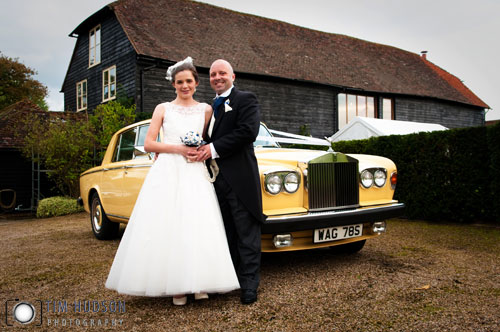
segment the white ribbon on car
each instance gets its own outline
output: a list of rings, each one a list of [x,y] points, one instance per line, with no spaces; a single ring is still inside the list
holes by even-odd
[[[285,136],[283,137],[257,136],[256,140],[261,141],[294,144],[312,145],[317,146],[326,146],[331,147],[331,143],[325,138],[325,139],[314,138],[314,137],[300,135],[274,130],[269,129],[269,132],[275,135]]]
[[[272,134],[279,135],[292,138],[286,138],[267,136],[257,136],[256,139],[258,141],[283,143],[296,144],[310,145],[319,146],[327,146],[330,148],[329,151],[333,151],[331,148],[331,143],[326,139],[321,139],[312,137],[293,134],[269,129]],[[215,159],[211,159],[209,165],[212,175],[211,177],[207,169],[206,176],[209,182],[214,182],[219,172],[219,169]],[[215,119],[212,113],[212,119],[209,126],[208,131],[209,136],[211,136]]]

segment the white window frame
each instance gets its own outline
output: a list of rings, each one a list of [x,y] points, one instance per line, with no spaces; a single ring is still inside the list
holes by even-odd
[[[81,81],[76,83],[76,100],[77,112],[83,111],[87,109],[88,103],[88,97],[87,99],[88,93],[88,86],[87,79]]]
[[[338,107],[337,106],[338,114],[338,128],[339,130],[346,126],[353,118],[357,116],[364,117],[377,118],[377,109],[375,104],[376,100],[374,96],[364,95],[360,95],[352,93],[340,93],[337,95]],[[340,96],[342,95],[343,103],[340,102]]]
[[[97,25],[97,26],[90,30],[89,33],[89,64],[88,62],[89,68],[90,68],[97,65],[101,63],[101,25]],[[93,38],[92,36],[93,33]],[[98,34],[98,39],[97,37]]]
[[[102,81],[102,101],[104,102],[116,99],[117,89],[116,69],[116,65],[114,65],[103,70]],[[111,79],[111,75],[110,74],[113,69],[114,71],[114,83]],[[106,97],[106,86],[108,89],[108,94]],[[106,85],[106,82],[106,76],[108,76],[108,81]],[[110,96],[112,91],[114,91],[114,95]],[[111,89],[114,84],[114,90]]]
[[[393,108],[394,103],[392,98],[382,98],[382,111],[381,118],[384,119],[393,120],[394,118],[394,113],[393,115],[394,106]]]

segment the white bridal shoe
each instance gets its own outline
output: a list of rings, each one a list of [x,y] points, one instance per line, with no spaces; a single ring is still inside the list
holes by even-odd
[[[208,299],[209,297],[207,293],[198,293],[194,294],[194,296],[195,300],[199,300]]]
[[[182,296],[184,297],[173,297],[173,304],[179,306],[185,305],[187,302],[187,296]]]

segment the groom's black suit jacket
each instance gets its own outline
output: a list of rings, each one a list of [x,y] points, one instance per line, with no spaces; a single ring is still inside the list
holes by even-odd
[[[258,221],[263,222],[261,188],[258,167],[253,147],[253,143],[258,135],[260,124],[260,107],[256,97],[253,93],[238,90],[234,88],[223,104],[218,107],[218,112],[209,141],[213,144],[216,151],[219,156],[216,160],[221,174],[246,208]],[[229,99],[230,110],[226,110],[225,104]]]

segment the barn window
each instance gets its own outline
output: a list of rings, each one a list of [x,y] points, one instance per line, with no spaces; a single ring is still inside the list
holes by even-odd
[[[381,118],[390,120],[393,119],[394,119],[393,112],[393,106],[392,99],[384,98],[383,97],[382,104],[382,111]]]
[[[83,81],[78,82],[76,87],[77,99],[77,112],[82,111],[87,109],[87,80],[83,80]]]
[[[103,102],[117,98],[116,97],[116,66],[111,66],[113,67],[108,68],[103,71]]]
[[[100,25],[99,25],[89,31],[89,67],[91,67],[100,63],[101,61],[101,51],[100,47],[101,43],[101,32],[100,34],[101,29]]]
[[[349,94],[338,94],[338,118],[339,130],[341,129],[357,116],[374,118],[376,117],[375,106],[375,102],[374,97],[368,96]]]

